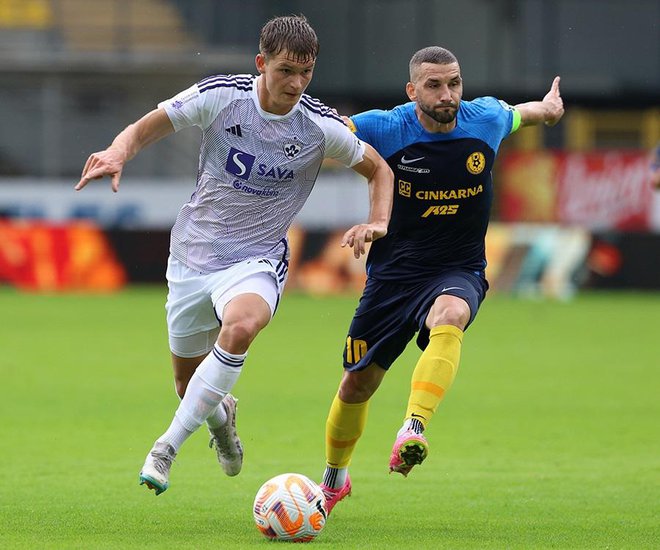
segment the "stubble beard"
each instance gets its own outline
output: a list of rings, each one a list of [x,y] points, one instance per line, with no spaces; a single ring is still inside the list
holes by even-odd
[[[418,104],[421,111],[434,120],[439,123],[444,124],[450,123],[454,121],[457,113],[457,108],[456,110],[452,104],[452,110],[448,111],[442,110],[443,111],[438,111],[426,105]]]

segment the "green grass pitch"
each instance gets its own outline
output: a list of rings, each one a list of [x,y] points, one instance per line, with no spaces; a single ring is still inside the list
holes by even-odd
[[[318,480],[324,467],[324,419],[341,374],[340,358],[345,334],[357,297],[314,298],[292,294],[285,298],[274,321],[255,342],[234,392],[239,399],[238,427],[245,446],[245,466],[239,477],[224,477],[201,429],[182,449],[172,471],[170,489],[158,498],[137,483],[138,472],[153,440],[165,430],[177,405],[171,377],[164,318],[165,288],[148,286],[110,295],[31,295],[0,288],[2,319],[0,373],[0,547],[33,549],[146,548],[269,548],[253,524],[251,508],[255,492],[267,478],[286,471],[299,472]],[[660,294],[583,294],[571,303],[525,301],[491,295],[465,338],[461,366],[455,383],[426,432],[432,448],[428,459],[406,479],[387,473],[388,455],[405,408],[410,374],[419,353],[412,344],[391,370],[372,402],[368,425],[352,462],[353,495],[337,506],[314,548],[514,549],[547,548],[660,548]]]

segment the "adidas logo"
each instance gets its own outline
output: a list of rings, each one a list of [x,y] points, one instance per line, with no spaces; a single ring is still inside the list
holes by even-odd
[[[236,125],[225,129],[226,132],[230,133],[239,137],[243,137],[242,136],[241,128],[239,124]]]

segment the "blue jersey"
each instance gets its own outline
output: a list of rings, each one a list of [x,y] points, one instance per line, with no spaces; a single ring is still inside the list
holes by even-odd
[[[373,146],[388,163],[394,173],[395,181],[393,209],[387,236],[372,243],[367,262],[367,272],[370,277],[386,280],[418,279],[436,274],[440,270],[456,267],[479,271],[485,269],[485,239],[492,203],[492,168],[500,143],[513,130],[514,112],[512,107],[492,97],[484,97],[469,101],[461,101],[457,116],[457,126],[450,133],[431,133],[425,130],[418,120],[415,111],[415,103],[404,104],[390,111],[372,110],[351,117],[358,137]]]

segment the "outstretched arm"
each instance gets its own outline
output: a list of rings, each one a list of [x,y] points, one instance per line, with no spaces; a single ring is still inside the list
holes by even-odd
[[[386,235],[391,213],[393,197],[393,173],[383,158],[370,145],[365,143],[365,153],[362,161],[351,167],[357,172],[368,179],[370,208],[368,223],[354,226],[345,233],[342,239],[342,247],[347,245],[353,247],[356,259],[365,253],[365,243],[374,241]]]
[[[106,176],[111,176],[111,187],[114,192],[118,192],[122,171],[125,163],[134,157],[139,151],[169,134],[174,132],[174,128],[167,114],[164,109],[155,109],[120,132],[106,150],[94,153],[89,157],[83,169],[81,179],[75,187],[75,191],[82,190],[92,179],[100,179]]]
[[[550,90],[544,97],[542,101],[529,102],[515,105],[515,108],[521,116],[521,126],[528,126],[543,123],[549,126],[554,126],[560,120],[564,113],[563,103],[559,89],[560,77],[556,76]]]

